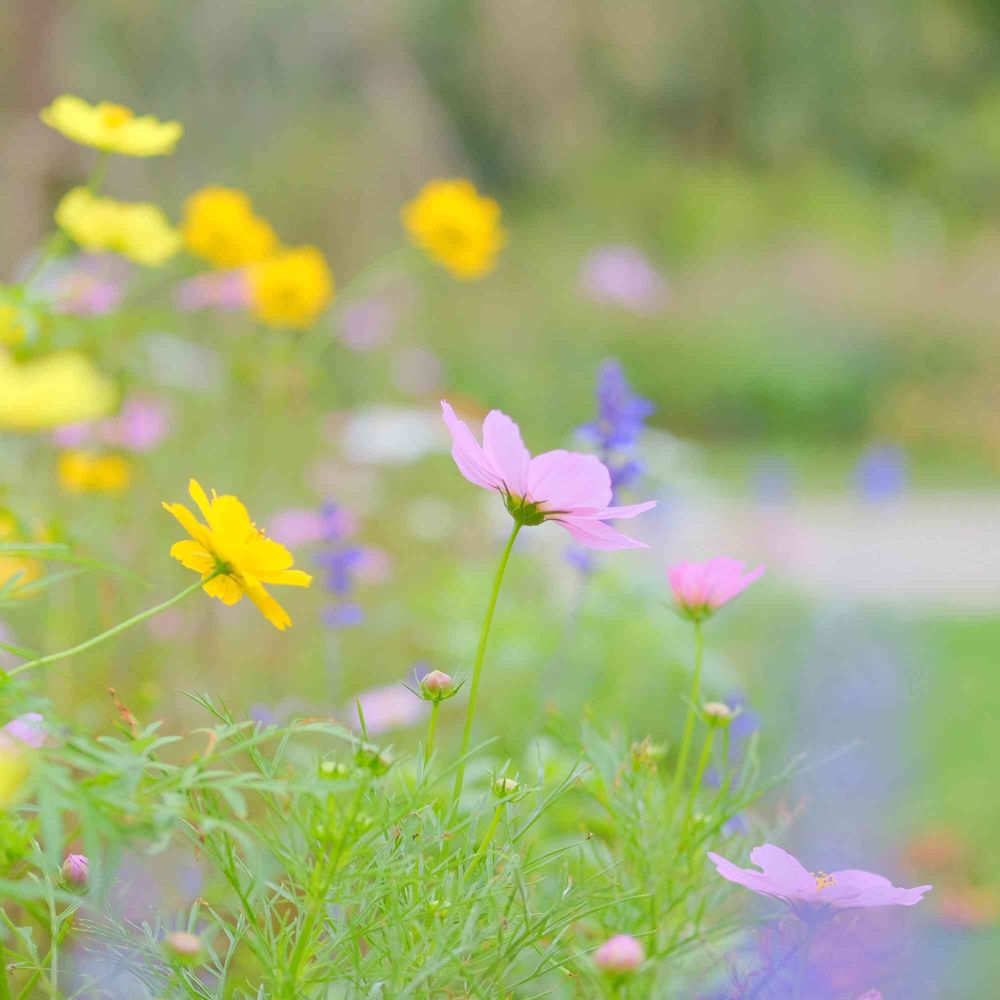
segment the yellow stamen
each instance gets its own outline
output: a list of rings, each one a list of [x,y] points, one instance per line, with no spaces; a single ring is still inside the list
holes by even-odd
[[[820,891],[837,883],[834,877],[822,871],[819,871],[811,873],[815,880],[817,893]]]
[[[111,103],[100,103],[99,110],[102,123],[109,128],[117,128],[129,121],[134,117],[133,111],[128,107]]]

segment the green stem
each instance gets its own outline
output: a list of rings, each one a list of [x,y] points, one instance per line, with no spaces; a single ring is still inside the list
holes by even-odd
[[[10,1000],[11,996],[8,982],[7,959],[7,954],[6,947],[0,939],[0,1000]]]
[[[430,761],[433,749],[437,722],[441,701],[436,699],[432,704],[431,714],[429,719],[424,758],[425,769]]]
[[[686,831],[691,820],[695,803],[702,779],[710,759],[714,735],[714,726],[709,726],[702,751],[698,761],[694,778],[689,797],[683,826]]]
[[[202,578],[169,599],[126,620],[96,636],[68,649],[21,664],[7,672],[8,677],[16,675],[35,667],[46,665],[94,648],[124,631],[175,605],[200,588],[211,579],[219,574],[219,570],[207,577]]]
[[[695,721],[699,708],[704,643],[700,621],[694,621],[695,649],[694,672],[691,696],[675,769],[669,800],[669,811],[672,813],[676,807],[688,759]]]
[[[477,697],[486,649],[493,617],[505,571],[511,552],[522,522],[515,520],[513,529],[506,544],[495,576],[491,595],[483,622],[472,675],[469,699],[461,744],[453,794],[453,804],[457,804],[463,788],[465,765],[465,757],[470,743],[477,701]]]
[[[500,802],[496,808],[494,814],[481,843],[470,863],[468,867],[463,874],[460,881],[464,882],[467,877],[472,873],[485,854],[494,835],[503,811],[504,803]]]

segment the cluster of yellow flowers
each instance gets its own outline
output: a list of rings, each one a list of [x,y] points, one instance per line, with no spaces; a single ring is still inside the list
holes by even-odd
[[[191,195],[186,202],[182,231],[186,245],[191,252],[219,268],[247,268],[251,311],[258,320],[270,326],[299,329],[311,326],[334,298],[333,276],[321,251],[313,246],[282,248],[269,222],[254,213],[249,197],[242,191],[219,186],[210,186]]]

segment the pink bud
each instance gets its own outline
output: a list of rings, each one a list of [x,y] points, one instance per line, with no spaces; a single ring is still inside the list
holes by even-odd
[[[595,964],[604,972],[616,974],[631,972],[641,965],[645,959],[645,954],[643,946],[636,938],[626,934],[620,934],[611,938],[600,947],[594,954]]]
[[[453,680],[451,676],[439,670],[434,670],[429,673],[423,678],[421,683],[425,690],[433,694],[440,694],[449,691],[453,684]]]
[[[185,961],[196,961],[202,953],[203,944],[201,938],[195,934],[183,931],[178,931],[167,934],[164,940],[164,945],[167,951],[175,957]]]
[[[61,869],[63,878],[66,882],[79,887],[85,885],[88,879],[89,869],[89,859],[83,854],[68,854],[65,859]]]

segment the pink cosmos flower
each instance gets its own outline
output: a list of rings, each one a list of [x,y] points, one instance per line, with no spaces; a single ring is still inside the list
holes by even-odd
[[[620,934],[612,937],[596,950],[594,954],[594,962],[602,971],[615,974],[620,974],[632,971],[641,965],[645,959],[645,953],[642,944],[635,938],[627,934]]]
[[[919,902],[933,886],[925,885],[909,889],[895,887],[884,877],[867,871],[848,869],[828,873],[807,871],[796,858],[775,845],[767,844],[752,849],[750,859],[761,871],[740,868],[721,856],[708,851],[708,855],[720,875],[757,893],[784,901],[802,920],[813,921],[835,915],[838,910],[894,905],[911,906]]]
[[[747,573],[742,561],[726,558],[716,558],[704,563],[692,563],[683,561],[668,569],[668,577],[675,598],[683,615],[691,621],[700,621],[708,618],[724,605],[741,593],[764,573],[763,565]]]
[[[9,744],[15,741],[33,748],[38,748],[44,745],[47,737],[43,716],[39,713],[31,712],[17,717],[0,729],[0,745]]]
[[[84,886],[88,880],[89,872],[89,859],[84,855],[71,853],[66,856],[62,868],[62,875],[66,882],[76,886]]]
[[[479,445],[466,424],[457,417],[449,404],[442,399],[443,417],[453,440],[452,456],[462,475],[470,482],[500,494],[513,518],[522,525],[533,526],[551,520],[561,525],[579,542],[589,548],[607,550],[649,547],[603,523],[609,519],[631,518],[655,506],[655,501],[625,506],[609,506],[612,498],[610,475],[606,467],[595,456],[558,449],[532,457],[524,445],[517,424],[499,410],[491,410],[483,423],[483,446]]]

